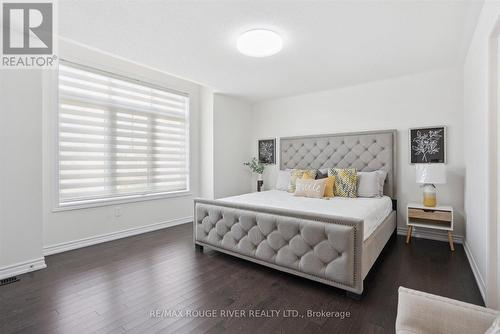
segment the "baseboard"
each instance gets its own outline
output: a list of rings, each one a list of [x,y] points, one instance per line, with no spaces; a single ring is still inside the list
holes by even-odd
[[[423,230],[414,226],[412,237],[448,242],[448,236],[446,231],[441,232],[432,230]],[[457,235],[453,235],[453,239],[454,243],[463,244],[463,240],[464,240],[463,236]],[[407,235],[407,227],[398,226],[397,231],[398,235]]]
[[[3,267],[0,267],[0,279],[4,279],[34,271],[46,268],[44,257],[37,259],[26,261]]]
[[[191,222],[193,221],[193,217],[183,217],[185,218],[176,219],[139,227],[129,229],[110,233],[62,243],[55,244],[43,247],[43,251],[44,255],[51,255],[97,244],[119,239],[136,235],[149,232],[174,226]]]
[[[485,293],[486,289],[485,282],[479,270],[477,263],[474,258],[471,251],[469,246],[466,240],[465,240],[464,244],[463,244],[465,252],[469,262],[472,271],[476,280],[479,289],[483,299],[483,302],[485,302]]]

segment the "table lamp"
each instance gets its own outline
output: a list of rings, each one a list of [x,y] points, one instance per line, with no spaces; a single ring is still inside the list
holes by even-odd
[[[436,184],[445,184],[447,180],[446,175],[446,169],[445,164],[416,164],[416,182],[424,185],[423,196],[423,205],[427,207],[435,207],[437,203],[437,197]]]

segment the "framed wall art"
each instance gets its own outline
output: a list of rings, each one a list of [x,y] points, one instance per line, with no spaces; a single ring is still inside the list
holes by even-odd
[[[424,163],[446,163],[446,126],[438,126],[436,127],[413,128],[409,130],[409,136],[410,162],[411,164]]]
[[[275,164],[276,162],[276,139],[260,139],[262,140],[258,140],[258,159],[260,163],[267,164]]]

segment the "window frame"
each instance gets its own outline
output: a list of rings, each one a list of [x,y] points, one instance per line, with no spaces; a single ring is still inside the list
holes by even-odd
[[[59,71],[58,66],[47,75],[43,75],[43,87],[48,88],[50,92],[44,92],[44,97],[48,100],[43,104],[49,107],[48,111],[55,110],[55,114],[52,118],[52,125],[44,128],[52,129],[53,135],[52,155],[53,167],[53,200],[52,211],[54,212],[114,205],[171,198],[184,197],[193,196],[192,185],[193,174],[191,152],[192,138],[191,134],[192,120],[192,95],[189,91],[172,88],[166,88],[166,84],[153,79],[149,80],[139,75],[135,76],[133,72],[114,71],[116,69],[104,69],[94,65],[81,61],[74,61],[63,58],[59,59],[76,67],[93,70],[104,73],[115,78],[132,82],[173,93],[182,95],[188,98],[186,123],[187,122],[186,134],[187,138],[186,145],[186,164],[188,171],[186,190],[159,192],[149,192],[137,194],[126,194],[103,198],[87,199],[65,203],[61,203],[60,199],[59,178],[59,145],[60,141],[59,124],[60,119],[59,104]]]

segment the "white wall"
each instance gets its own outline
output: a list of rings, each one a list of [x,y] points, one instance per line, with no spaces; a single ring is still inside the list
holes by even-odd
[[[399,214],[397,223],[401,227],[405,226],[405,207],[408,202],[420,202],[422,191],[415,182],[415,168],[408,163],[408,129],[413,127],[443,125],[447,125],[448,135],[447,142],[448,146],[447,157],[448,184],[438,187],[438,200],[443,204],[448,204],[454,207],[457,219],[454,235],[464,236],[463,212],[464,208],[463,198],[464,188],[463,130],[462,79],[461,70],[457,68],[407,76],[335,90],[326,91],[263,102],[254,106],[253,123],[253,140],[252,145],[255,153],[257,138],[320,134],[383,129],[398,129],[397,192]],[[269,188],[275,185],[278,164],[267,169],[265,173],[265,186]]]
[[[216,93],[211,89],[202,87],[201,92],[200,156],[201,165],[200,170],[201,179],[200,184],[200,196],[209,199],[225,197],[249,192],[251,188],[249,181],[250,171],[242,164],[250,159],[252,154],[250,129],[251,125],[251,115],[252,109],[250,104],[239,99]]]
[[[476,276],[484,291],[486,286],[486,305],[493,307],[499,307],[500,303],[498,275],[498,259],[496,254],[489,252],[487,248],[496,249],[495,233],[492,224],[497,220],[489,212],[490,205],[498,205],[498,202],[489,204],[489,200],[495,196],[493,187],[489,187],[491,183],[494,171],[489,170],[488,163],[492,159],[490,147],[489,135],[493,135],[489,130],[490,121],[494,115],[490,115],[490,89],[489,82],[492,72],[490,54],[490,43],[496,47],[496,43],[492,43],[492,35],[500,15],[500,3],[488,1],[484,4],[464,65],[464,121],[466,125],[465,130],[465,162],[467,170],[466,177],[465,207],[467,220],[466,241],[466,249],[475,269]]]
[[[241,100],[219,94],[214,94],[214,123],[213,127],[214,143],[214,154],[213,158],[214,168],[214,197],[218,198],[241,194],[250,192],[251,188],[248,180],[250,173],[247,167],[243,166],[243,163],[250,160],[252,153],[250,129],[251,125],[252,110],[251,105]]]
[[[214,95],[213,90],[205,87],[201,87],[200,116],[200,162],[202,167],[200,169],[200,196],[204,198],[213,199],[214,197]]]
[[[199,148],[200,144],[199,133],[199,109],[200,87],[196,84],[173,77],[142,65],[130,62],[126,60],[66,41],[62,41],[59,46],[59,51],[62,58],[98,68],[102,68],[115,73],[132,77],[182,91],[190,94],[190,127],[191,193],[185,196],[90,208],[67,211],[53,211],[55,204],[55,143],[53,134],[56,133],[56,109],[50,100],[53,96],[50,89],[44,94],[46,111],[44,122],[44,202],[44,246],[54,249],[68,248],[83,244],[74,241],[86,243],[88,238],[117,233],[121,231],[147,228],[162,227],[172,224],[190,221],[193,214],[193,199],[199,195]],[[115,212],[118,206],[121,213]]]
[[[9,277],[23,271],[44,267],[42,248],[42,131],[42,115],[41,72],[37,70],[0,70],[0,112],[2,116],[0,122],[0,150],[2,158],[0,165],[1,170],[0,177],[0,278]]]

